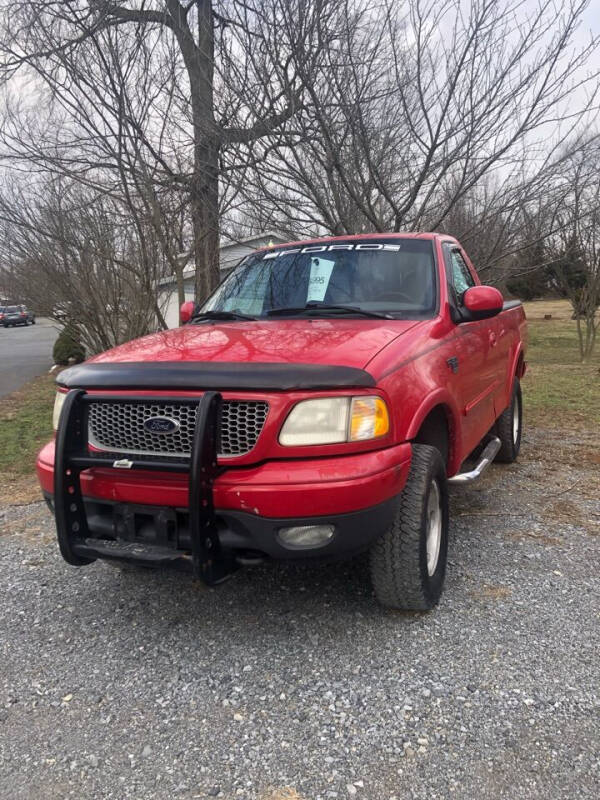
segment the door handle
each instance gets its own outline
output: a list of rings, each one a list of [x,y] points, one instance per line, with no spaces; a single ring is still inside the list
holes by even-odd
[[[495,333],[491,332],[489,335],[489,342],[492,347],[496,346],[497,342],[497,337]]]

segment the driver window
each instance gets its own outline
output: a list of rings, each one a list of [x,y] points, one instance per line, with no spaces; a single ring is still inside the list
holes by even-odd
[[[467,289],[475,285],[475,282],[466,263],[458,250],[454,249],[451,251],[452,279],[456,293],[459,299],[462,299],[462,296]]]

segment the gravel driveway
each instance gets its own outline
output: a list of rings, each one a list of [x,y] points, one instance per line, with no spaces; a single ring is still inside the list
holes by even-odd
[[[0,510],[0,563],[3,585],[0,625],[0,798],[205,798],[369,798],[596,798],[600,783],[600,562],[599,444],[587,433],[564,435],[538,429],[528,433],[519,465],[494,467],[473,489],[454,490],[449,576],[440,608],[426,615],[385,612],[376,605],[365,577],[365,560],[310,569],[286,566],[262,567],[240,573],[218,590],[208,590],[185,576],[167,573],[122,573],[102,563],[78,570],[63,563],[55,547],[52,520],[42,504]]]

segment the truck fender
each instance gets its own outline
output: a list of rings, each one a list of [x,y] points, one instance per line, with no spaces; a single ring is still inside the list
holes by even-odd
[[[519,342],[513,359],[512,370],[512,376],[516,375],[519,379],[522,378],[525,373],[526,369],[526,365],[524,359],[524,352],[522,342]]]
[[[441,406],[445,408],[448,420],[449,434],[449,453],[448,466],[451,471],[454,467],[454,454],[460,451],[460,435],[461,430],[459,410],[454,400],[447,390],[440,388],[427,395],[414,414],[406,432],[406,439],[411,440],[416,437],[425,419],[435,407]]]
[[[504,407],[496,412],[501,413],[510,403],[512,388],[515,376],[519,378],[523,377],[525,370],[525,366],[523,346],[521,341],[519,341],[512,356],[505,386],[505,390],[503,398]]]
[[[450,412],[452,417],[451,421],[456,427],[456,423],[459,418],[459,410],[450,394],[442,388],[439,388],[427,395],[413,415],[406,433],[406,439],[411,440],[416,436],[423,422],[430,412],[437,406],[444,405]]]

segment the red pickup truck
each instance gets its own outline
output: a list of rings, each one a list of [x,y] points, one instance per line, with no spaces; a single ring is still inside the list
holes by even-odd
[[[429,609],[439,601],[445,576],[448,541],[448,484],[473,481],[492,460],[514,461],[521,442],[522,406],[519,381],[525,370],[526,321],[519,301],[506,302],[494,287],[482,286],[468,257],[455,238],[439,234],[371,234],[304,241],[262,249],[245,258],[201,307],[184,304],[181,328],[157,333],[115,348],[59,374],[54,418],[57,435],[39,454],[37,468],[43,491],[55,515],[60,549],[68,564],[85,565],[99,558],[148,566],[170,565],[190,570],[210,584],[221,582],[240,566],[266,559],[341,558],[369,550],[372,585],[381,603],[392,608]]]

